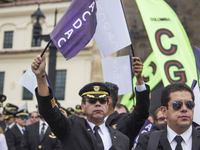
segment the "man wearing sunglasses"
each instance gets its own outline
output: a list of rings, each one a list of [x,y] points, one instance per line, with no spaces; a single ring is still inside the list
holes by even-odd
[[[161,124],[166,123],[167,120],[166,119],[163,115],[163,114],[160,109],[160,107],[156,109],[155,114],[155,124]]]
[[[28,118],[28,111],[26,109],[22,109],[18,111],[17,112],[15,115],[15,119],[16,123],[10,130],[9,129],[6,135],[6,137],[8,148],[10,150],[16,150],[20,149],[21,142],[23,134],[24,134],[25,128]]]
[[[38,108],[37,109],[36,116],[38,117],[38,121],[27,126],[24,133],[21,144],[21,150],[39,150],[37,149],[44,150],[62,150],[62,148],[61,143],[53,133],[50,128],[46,121],[44,119],[40,114]]]
[[[78,149],[87,150],[128,150],[129,141],[128,137],[127,137],[120,132],[110,127],[105,124],[104,119],[108,110],[108,98],[110,91],[108,87],[104,83],[96,82],[90,83],[84,86],[79,92],[79,94],[82,98],[81,107],[87,118],[87,119],[82,118],[74,115],[69,118],[65,117],[55,105],[55,99],[54,99],[51,91],[48,87],[46,82],[45,72],[45,54],[42,58],[39,56],[36,57],[31,65],[32,70],[37,78],[38,88],[36,88],[36,97],[37,97],[40,114],[42,115],[49,125],[54,133],[58,138],[61,141],[63,149],[70,150],[80,150]]]
[[[200,150],[200,134],[192,125],[194,110],[195,103],[194,102],[194,96],[193,92],[190,87],[189,87],[184,83],[173,83],[164,88],[161,94],[161,111],[166,119],[167,119],[167,123],[164,128],[159,131],[155,131],[147,133],[142,134],[139,138],[138,144],[136,148],[136,150],[156,149],[162,150],[166,149],[167,150]]]

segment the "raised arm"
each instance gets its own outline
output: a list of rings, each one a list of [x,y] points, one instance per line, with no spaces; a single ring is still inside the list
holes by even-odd
[[[35,58],[31,65],[31,68],[37,79],[38,89],[38,94],[41,96],[48,96],[50,94],[49,89],[47,85],[45,73],[45,69],[46,65],[45,55],[42,56],[44,57],[40,57],[39,55],[36,57]]]

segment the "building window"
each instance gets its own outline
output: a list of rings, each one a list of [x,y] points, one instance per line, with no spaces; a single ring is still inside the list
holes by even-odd
[[[64,100],[65,94],[65,90],[66,76],[66,70],[57,70],[56,72],[55,87],[55,93],[57,100]]]
[[[4,33],[4,43],[3,48],[12,48],[13,38],[13,31],[7,31],[5,32]]]
[[[34,47],[40,47],[41,45],[41,39],[39,38],[38,37],[37,42],[33,36],[32,37],[32,42],[31,46]],[[41,36],[42,31],[42,29],[40,34]],[[32,33],[32,35],[33,35],[33,34]]]
[[[32,100],[33,98],[33,94],[28,90],[24,87],[23,88],[23,100]],[[26,72],[25,70],[24,73]]]
[[[0,94],[3,94],[4,80],[4,72],[0,72]]]

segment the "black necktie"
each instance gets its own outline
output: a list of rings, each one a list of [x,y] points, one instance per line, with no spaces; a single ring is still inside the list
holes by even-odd
[[[47,124],[43,123],[42,124],[42,125],[40,137],[40,143],[42,139],[43,138],[45,126]]]
[[[22,130],[22,131],[24,135],[25,130],[24,127]]]
[[[96,133],[94,133],[97,140],[97,144],[98,150],[104,150],[104,148],[102,140],[98,132],[98,130],[100,127],[99,126],[95,126],[94,128],[95,132]]]
[[[183,150],[181,144],[181,143],[183,139],[181,136],[176,136],[175,139],[176,143],[177,141],[177,145],[175,149],[176,150]]]

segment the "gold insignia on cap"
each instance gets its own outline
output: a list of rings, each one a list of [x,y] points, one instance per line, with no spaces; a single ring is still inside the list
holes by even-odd
[[[25,108],[23,111],[26,112]]]
[[[93,86],[94,90],[95,91],[99,91],[100,87],[101,86]]]
[[[99,98],[103,98],[107,96],[104,94],[105,95],[100,95]]]
[[[88,94],[87,97],[94,98],[96,97],[93,95]]]
[[[71,111],[71,108],[67,109],[70,111]]]

